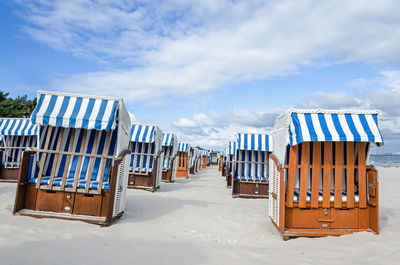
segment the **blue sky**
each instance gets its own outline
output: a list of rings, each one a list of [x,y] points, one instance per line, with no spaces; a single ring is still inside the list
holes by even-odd
[[[181,140],[216,149],[224,147],[227,140],[233,140],[237,132],[250,131],[261,132],[270,130],[277,115],[292,107],[380,109],[383,113],[381,127],[386,145],[375,152],[400,152],[400,33],[399,2],[386,0],[374,2],[352,1],[189,1],[178,0],[164,1],[60,1],[7,0],[0,2],[0,87],[12,96],[25,94],[34,98],[38,89],[118,96],[123,97],[129,110],[138,122],[158,124],[164,131],[175,131]]]

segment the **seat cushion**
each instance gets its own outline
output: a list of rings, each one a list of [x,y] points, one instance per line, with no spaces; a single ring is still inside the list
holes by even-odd
[[[293,200],[298,201],[299,199],[299,192],[295,190]],[[342,194],[342,201],[347,201],[347,192],[343,191]],[[307,195],[306,199],[307,201],[311,201],[311,192],[307,191]],[[334,201],[335,197],[334,192],[330,192],[330,201]],[[321,201],[323,201],[323,196],[322,192],[319,192],[318,200]],[[359,201],[359,197],[358,193],[355,193],[354,196],[354,201]]]
[[[56,177],[58,178],[54,178],[53,185],[56,186],[61,186],[62,178],[60,177]],[[50,181],[50,177],[42,177],[41,182],[41,184],[46,185],[48,185]],[[99,182],[97,181],[92,181],[90,184],[90,189],[97,189],[98,187]],[[74,179],[67,179],[67,181],[65,185],[65,187],[73,187],[74,181]],[[77,187],[80,188],[85,188],[86,186],[86,181],[84,180],[80,180]],[[103,183],[103,189],[105,190],[109,190],[109,184],[107,183]],[[33,178],[29,180],[29,183],[37,183],[37,178]]]
[[[19,163],[17,162],[2,162],[3,165],[11,166],[18,167],[19,165]]]

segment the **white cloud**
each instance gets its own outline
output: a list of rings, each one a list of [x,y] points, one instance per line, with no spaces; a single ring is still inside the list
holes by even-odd
[[[25,32],[37,40],[59,50],[71,53],[78,57],[87,58],[106,64],[109,69],[98,72],[77,74],[54,80],[49,84],[60,90],[82,91],[87,93],[108,94],[111,88],[115,94],[126,97],[130,102],[147,100],[170,95],[185,97],[190,94],[208,91],[230,83],[298,72],[304,68],[343,62],[360,61],[371,63],[398,62],[400,58],[398,51],[400,39],[398,12],[400,5],[399,1],[371,1],[367,4],[363,1],[234,1],[187,1],[177,0],[165,2],[137,1],[133,3],[126,1],[56,1],[44,0],[39,2],[16,0],[23,9],[22,17],[26,19]]]
[[[203,113],[197,113],[193,115],[193,117],[196,122],[199,126],[213,126],[215,124],[213,120],[207,115]]]
[[[395,91],[399,92],[400,94],[400,71],[398,70],[389,70],[385,71],[382,71],[383,79],[383,84],[384,84]]]
[[[295,0],[283,1],[216,1],[176,0],[159,2],[142,0],[132,2],[121,0],[83,1],[74,0],[14,0],[20,7],[20,16],[27,22],[23,26],[24,32],[36,40],[60,51],[72,54],[77,57],[100,63],[102,71],[81,73],[50,80],[48,86],[58,90],[92,94],[103,94],[124,97],[128,103],[143,101],[159,102],[167,98],[186,97],[208,92],[233,83],[301,72],[304,69],[351,62],[362,62],[381,66],[400,62],[400,20],[398,14],[400,2],[392,0],[370,1],[366,3],[360,0],[349,1],[343,0],[323,1],[313,0],[299,1]],[[364,75],[354,81],[352,85],[363,86],[380,83],[383,87],[376,89],[369,88],[359,92],[343,92],[345,87],[331,93],[317,92],[299,100],[298,106],[305,107],[346,108],[380,108],[383,112],[381,127],[388,139],[394,139],[399,127],[400,103],[400,70],[384,70],[380,79],[370,80]],[[217,146],[240,131],[269,130],[276,115],[276,111],[256,111],[248,109],[232,109],[225,114],[197,113],[191,118],[180,118],[173,125],[183,133],[183,138],[209,146]]]
[[[228,141],[236,140],[237,136],[237,133],[242,132],[267,132],[272,129],[273,123],[278,113],[272,112],[255,112],[245,109],[234,109],[224,114],[218,114],[212,111],[210,116],[204,113],[197,113],[193,115],[192,119],[184,118],[179,118],[174,124],[174,129],[178,132],[179,138],[190,143],[208,148],[220,149],[225,148]]]
[[[317,92],[310,95],[306,95],[303,99],[299,99],[299,103],[293,107],[306,108],[349,109],[377,109],[381,111],[380,128],[384,138],[385,144],[385,148],[376,148],[373,152],[394,152],[400,150],[400,83],[400,71],[390,70],[392,71],[383,71],[378,79],[374,79],[373,83],[379,82],[382,88],[374,89],[367,89],[360,92],[356,92],[354,95],[343,92]],[[267,133],[271,131],[274,122],[277,116],[285,111],[289,106],[286,108],[276,109],[272,109],[265,111],[255,111],[248,109],[233,109],[224,114],[212,113],[209,115],[202,113],[195,114],[192,119],[180,119],[174,123],[176,129],[185,140],[210,148],[224,148],[229,140],[235,140],[238,132],[262,132]],[[371,80],[363,78],[362,86],[369,86]],[[184,124],[191,124],[189,128]]]
[[[136,118],[134,114],[128,111],[129,117],[130,115],[131,123],[139,122]]]
[[[301,108],[327,108],[332,109],[345,108],[349,109],[362,107],[363,103],[357,98],[351,96],[343,92],[337,91],[339,92],[317,92],[313,94],[306,96],[304,102],[299,103],[297,106]]]
[[[178,127],[185,128],[193,128],[197,127],[197,125],[195,121],[185,118],[179,118],[178,121],[174,122],[174,125]]]

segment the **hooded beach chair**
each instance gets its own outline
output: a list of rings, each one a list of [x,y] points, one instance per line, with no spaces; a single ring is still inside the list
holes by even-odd
[[[194,174],[200,171],[201,167],[201,150],[197,149],[199,148],[194,148],[193,155],[193,170]]]
[[[379,232],[379,197],[377,173],[373,166],[367,165],[370,149],[373,144],[382,145],[383,141],[378,126],[379,111],[331,110],[290,110],[275,120],[273,136],[274,151],[270,156],[270,201],[269,214],[272,221],[284,238],[304,236],[311,237],[332,235],[336,236],[361,231],[368,231]]]
[[[129,175],[128,188],[136,188],[154,191],[160,187],[162,174],[162,165],[161,165],[163,157],[162,148],[162,132],[158,126],[150,125],[134,124],[131,129],[130,146],[131,153]]]
[[[0,157],[1,161],[0,170],[0,182],[17,182],[22,159],[23,153],[27,148],[35,147],[37,143],[37,126],[31,123],[30,119],[20,118],[0,118]]]
[[[190,146],[188,143],[184,143],[180,142],[178,145],[177,154],[178,152],[178,160],[177,165],[176,178],[188,178],[189,176],[189,162],[191,158],[190,155]]]
[[[228,145],[226,163],[225,172],[227,187],[231,187],[232,185],[232,181],[234,169],[235,164],[234,164],[237,145],[237,142],[235,141],[230,141]]]
[[[268,156],[272,149],[272,136],[265,134],[239,133],[238,137],[235,164],[233,177],[232,190],[232,194],[234,197],[253,198],[268,198]]]
[[[218,169],[222,174],[222,176],[224,176],[224,172],[223,169],[225,162],[226,154],[226,150],[221,150],[219,153],[218,165]]]
[[[31,148],[24,152],[18,182],[14,208],[14,213],[19,215],[77,220],[104,225],[108,225],[123,214],[125,207],[125,197],[128,178],[129,162],[129,136],[131,125],[130,117],[121,98],[79,95],[62,93],[38,91],[38,103],[31,117],[31,122],[38,125],[38,143],[37,148]]]
[[[167,182],[174,182],[176,177],[177,164],[178,160],[176,157],[177,155],[178,140],[175,134],[173,133],[164,133],[163,136],[162,146],[164,155],[162,167],[162,181]]]
[[[206,169],[210,162],[210,153],[208,151],[204,150],[202,152],[202,159],[201,166],[202,164],[202,169]]]
[[[210,160],[209,164],[212,165],[218,165],[219,157],[219,153],[217,152],[210,152],[209,160]]]
[[[196,149],[194,147],[190,147],[189,156],[189,173],[193,175],[197,172],[195,165],[196,155]]]

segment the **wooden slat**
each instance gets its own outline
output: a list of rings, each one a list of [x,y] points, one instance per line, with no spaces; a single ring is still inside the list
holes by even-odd
[[[137,165],[137,161],[138,157],[137,155],[134,155],[133,162],[133,170],[135,171],[137,166],[135,165]],[[138,142],[136,142],[134,143],[135,147],[135,152],[139,151],[138,150]],[[143,152],[141,149],[141,153]]]
[[[0,147],[0,150],[15,149],[21,149],[22,150],[28,148],[26,147],[12,147],[14,146],[7,147],[3,146],[5,147]]]
[[[371,165],[366,165],[366,169],[373,169],[375,168]],[[342,169],[347,169],[347,165],[341,165]],[[354,169],[358,169],[358,165],[353,165],[352,168]],[[283,168],[290,168],[288,167],[290,166],[287,165],[283,166]],[[335,165],[332,165],[331,168],[334,169],[336,168]],[[300,168],[301,168],[301,165],[298,165],[295,167]],[[309,165],[309,168],[313,168],[313,166],[311,165]],[[324,166],[322,165],[320,165],[320,168],[324,168]]]
[[[79,153],[74,152],[58,151],[58,152],[54,150],[48,150],[33,148],[32,148],[29,150],[43,153],[54,154],[66,155],[77,156],[88,157],[97,158],[101,158],[114,159],[117,158],[113,156],[103,155],[89,154],[78,152]]]
[[[359,202],[360,208],[366,208],[367,204],[366,195],[366,148],[366,144],[363,142],[359,142],[358,144],[357,142],[358,154],[358,163],[359,167],[358,171],[359,191]]]
[[[11,160],[11,164],[10,168],[13,168],[14,167],[15,157],[15,153],[16,151],[17,150],[13,149],[11,150],[10,151]],[[16,146],[18,142],[18,138],[20,137],[17,136],[15,137],[13,137],[13,142],[12,146]]]
[[[303,142],[302,144],[301,165],[300,175],[299,198],[299,207],[302,208],[306,208],[307,190],[307,181],[309,170],[308,164],[309,166],[310,143],[308,142]]]
[[[49,184],[49,188],[51,189],[53,185],[54,178],[57,165],[57,162],[59,157],[59,153],[56,153],[54,156],[53,164],[50,177]],[[56,148],[56,151],[60,151],[61,147],[62,140],[64,136],[63,134],[64,130],[64,129],[62,126],[59,131],[58,136]]]
[[[6,140],[6,144],[5,159],[5,168],[9,168],[9,166],[7,164],[9,156],[11,151],[10,147],[12,146],[11,142],[13,138],[10,136],[5,136]]]
[[[157,154],[152,154],[142,153],[138,153],[132,152],[131,155],[140,155],[153,156],[157,156]],[[109,156],[108,156],[108,158],[110,158],[111,159],[115,157]]]
[[[287,207],[293,207],[293,203],[294,189],[295,183],[297,158],[298,149],[298,145],[296,145],[290,147],[289,156],[289,164],[288,175],[287,186],[286,203]]]
[[[68,170],[70,165],[70,161],[72,156],[71,155],[67,155],[65,166],[63,173],[63,178],[61,184],[61,190],[63,191],[65,188],[66,183],[69,171]],[[68,152],[71,152],[73,149],[74,142],[76,130],[77,129],[70,129],[71,136],[68,148]]]
[[[105,170],[106,164],[107,159],[104,159],[104,157],[101,161],[101,168],[100,173],[99,184],[97,189],[100,193],[101,192],[103,183],[103,178]],[[108,154],[110,145],[110,141],[112,133],[111,131],[108,131],[107,134],[105,146],[104,152],[107,154]]]
[[[335,196],[334,207],[337,208],[341,208],[342,204],[342,183],[343,171],[342,167],[343,161],[343,142],[336,142],[335,145]]]
[[[140,171],[141,172],[144,167],[144,163],[146,156],[141,156],[139,165]],[[141,149],[144,153],[145,147],[145,143],[141,143]]]
[[[324,159],[323,180],[323,208],[329,208],[330,206],[330,192],[331,180],[332,154],[332,142],[325,142],[324,145]]]
[[[82,164],[82,161],[83,157],[81,156],[79,156],[78,161],[74,178],[73,189],[74,193],[76,191],[78,183],[79,176]],[[80,152],[81,153],[85,152],[84,151],[85,146],[86,142],[86,139],[88,131],[84,130],[83,129],[83,134],[81,143]]]
[[[89,191],[91,181],[91,177],[93,170],[93,165],[95,160],[96,159],[91,157],[90,159],[89,157],[89,171],[87,172],[86,179],[85,193],[88,193]],[[95,132],[95,136],[94,141],[91,152],[91,154],[95,154],[98,146],[98,138],[100,133],[101,132],[96,130]]]
[[[346,157],[347,155],[346,167],[347,189],[347,207],[350,208],[354,208],[354,163],[355,165],[354,156],[354,142],[347,142],[347,152]]]
[[[44,168],[46,160],[47,153],[43,153],[41,159],[39,170],[38,179],[37,178],[36,188],[39,188],[41,184],[41,181]],[[49,148],[49,144],[51,136],[51,135],[53,128],[52,126],[48,126],[48,128],[45,142],[44,149],[45,150]]]
[[[311,198],[311,207],[314,208],[318,208],[319,194],[319,186],[320,174],[320,170],[321,150],[321,143],[319,142],[314,142],[313,145],[313,151],[312,172],[312,177]]]

